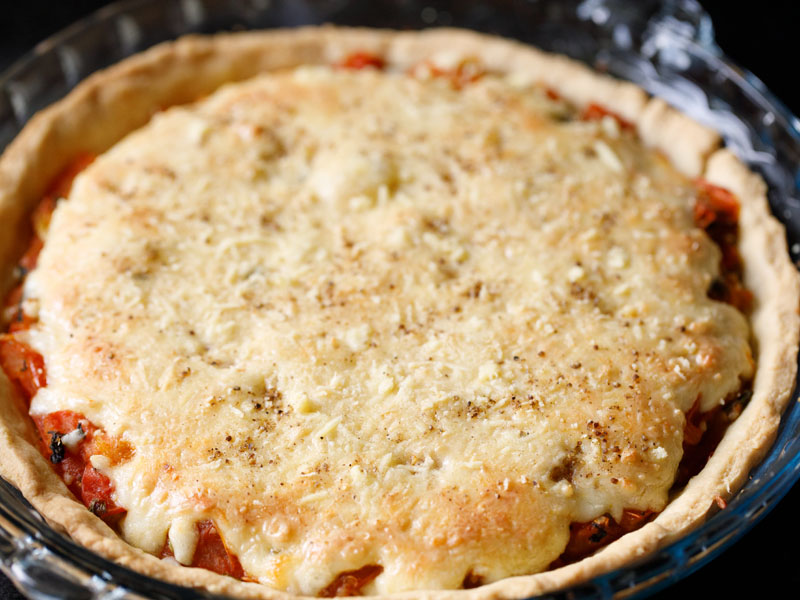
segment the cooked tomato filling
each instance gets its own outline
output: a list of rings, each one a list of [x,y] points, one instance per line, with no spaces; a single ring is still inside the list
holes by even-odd
[[[29,399],[33,397],[39,388],[46,386],[46,373],[42,356],[26,345],[20,342],[11,334],[0,335],[0,363],[8,378],[17,386],[23,397]]]
[[[49,225],[52,214],[59,199],[65,197],[69,194],[75,177],[95,159],[95,155],[85,153],[80,155],[69,164],[54,180],[48,188],[32,214],[31,221],[33,231],[31,240],[27,249],[18,264],[18,275],[20,282],[8,295],[4,303],[3,317],[7,318],[9,324],[8,329],[9,333],[29,328],[34,321],[30,316],[25,314],[22,307],[23,293],[23,284],[26,274],[36,267],[39,254],[44,244],[43,239]]]
[[[8,333],[13,333],[17,331],[28,329],[34,321],[29,315],[25,314],[22,308],[23,290],[21,284],[13,289],[6,300],[4,313],[9,323],[8,328]]]
[[[370,67],[378,69],[383,69],[385,66],[385,62],[383,58],[371,53],[363,51],[359,51],[350,54],[341,61],[338,65],[342,68],[357,70]]]
[[[32,417],[40,436],[40,449],[76,497],[80,498],[87,507],[95,514],[108,522],[113,522],[126,513],[124,508],[117,506],[112,498],[113,486],[108,478],[92,466],[91,457],[99,455],[105,457],[113,465],[129,459],[134,453],[133,447],[126,441],[109,437],[81,414],[70,411],[59,411],[45,415],[37,415]]]
[[[615,113],[596,103],[590,103],[585,107],[580,116],[582,120],[591,121],[600,120],[607,116],[612,117],[619,125],[622,129],[629,130],[634,130],[634,124]]]
[[[198,539],[194,554],[190,566],[209,570],[224,575],[230,576],[242,580],[246,575],[237,557],[227,549],[214,523],[208,519],[196,523]],[[161,558],[174,557],[173,550],[167,540],[160,555]]]
[[[430,61],[424,61],[412,67],[408,71],[410,75],[421,79],[432,78],[440,78],[449,81],[453,89],[459,90],[469,84],[477,81],[485,75],[485,70],[479,61],[472,59],[466,59],[461,61],[453,67],[449,68],[444,68],[437,65]]]
[[[743,263],[737,248],[738,237],[739,201],[730,191],[699,178],[696,182],[698,192],[694,208],[694,219],[697,226],[703,229],[718,246],[722,253],[719,278],[713,282],[709,290],[709,296],[713,299],[728,303],[745,313],[751,309],[753,297],[751,292],[742,285],[742,275]]]
[[[728,427],[741,413],[752,395],[752,391],[747,384],[733,397],[726,400],[724,404],[704,413],[699,412],[699,397],[686,416],[686,421],[683,445],[683,456],[678,469],[673,487],[679,488],[683,486],[694,476],[702,470],[724,435]]]
[[[485,581],[483,576],[475,574],[470,570],[466,575],[461,585],[462,589],[471,589],[482,586]]]
[[[59,411],[46,415],[33,416],[33,422],[39,435],[40,449],[76,497],[98,516],[113,524],[126,510],[116,505],[112,498],[113,487],[109,479],[91,464],[91,456],[102,455],[114,464],[130,459],[134,449],[127,442],[109,437],[82,415],[69,411]],[[43,356],[18,339],[14,334],[29,328],[36,321],[22,310],[23,293],[21,282],[8,296],[4,305],[10,318],[8,333],[0,336],[0,365],[14,385],[26,413],[31,399],[39,389],[48,385]],[[55,178],[32,215],[33,235],[28,249],[20,261],[19,268],[21,280],[35,266],[43,243],[42,238],[49,225],[50,218],[58,200],[68,194],[75,176],[94,160],[94,155],[82,154]]]
[[[368,565],[355,570],[340,573],[331,583],[320,591],[318,597],[354,596],[361,595],[363,588],[383,572],[383,567],[379,565]]]
[[[480,61],[473,59],[466,59],[461,61],[456,65],[450,68],[441,67],[430,61],[424,61],[410,68],[407,72],[413,76],[423,78],[440,78],[449,80],[454,89],[459,89],[484,77],[485,71]],[[341,68],[356,70],[371,68],[380,70],[385,68],[386,64],[382,57],[366,51],[359,51],[349,54],[336,65]]]
[[[578,561],[626,534],[639,528],[655,517],[656,513],[652,511],[642,511],[625,509],[619,522],[615,520],[609,515],[604,515],[588,522],[580,523],[573,523],[570,527],[570,538],[566,548],[560,557],[551,564],[551,569]]]
[[[127,512],[113,501],[113,483],[92,465],[92,456],[101,456],[113,465],[132,458],[134,448],[123,440],[109,436],[81,414],[68,410],[32,417],[39,435],[40,450],[69,488],[95,514],[112,525]],[[742,261],[737,249],[739,208],[738,199],[728,191],[701,179],[696,182],[698,192],[693,214],[695,224],[706,231],[722,252],[719,278],[710,287],[709,296],[748,312],[752,303],[752,294],[742,286]],[[22,282],[8,294],[4,306],[4,315],[9,323],[8,333],[0,335],[0,366],[16,388],[26,413],[31,399],[48,382],[43,357],[13,335],[28,328],[36,321],[24,313]],[[733,401],[705,413],[699,413],[699,398],[686,416],[682,458],[674,485],[681,486],[702,469],[729,425],[738,415],[749,398],[749,390],[743,390]],[[570,539],[562,555],[550,565],[554,568],[580,560],[631,531],[641,527],[655,517],[655,512],[625,509],[619,523],[607,514],[585,523],[573,523],[570,527]],[[28,249],[19,262],[20,282],[35,266],[51,216],[58,200],[68,194],[75,176],[95,159],[93,155],[80,156],[55,179],[32,216],[33,235]],[[207,519],[197,523],[198,540],[191,565],[240,579],[247,577],[237,557],[228,550],[214,523]],[[466,60],[448,70],[426,61],[410,69],[411,76],[445,78],[456,90],[481,78],[485,74],[479,62]],[[359,595],[384,569],[379,565],[367,565],[358,569],[341,573],[318,594],[322,597]],[[384,68],[386,64],[381,57],[365,52],[354,52],[337,65],[345,69]],[[597,104],[589,104],[580,115],[583,120],[598,120],[610,115],[623,129],[633,129],[633,123]],[[465,589],[483,584],[481,576],[469,573],[462,584]],[[174,556],[168,541],[161,552],[162,557]],[[559,94],[548,89],[548,97],[559,100]]]
[[[40,450],[76,498],[80,499],[94,514],[113,526],[128,511],[118,505],[113,500],[114,487],[110,480],[92,465],[91,457],[100,455],[114,465],[130,459],[135,449],[126,441],[109,436],[81,414],[70,411],[59,411],[45,415],[35,415],[32,419],[38,433]],[[23,288],[21,281],[9,294],[4,304],[9,323],[8,333],[0,335],[0,365],[17,390],[22,412],[27,413],[31,400],[38,390],[48,384],[43,357],[12,334],[29,328],[36,320],[24,313],[22,306]],[[80,156],[59,175],[48,190],[32,215],[33,235],[28,249],[19,262],[20,279],[24,281],[25,275],[34,268],[43,245],[42,237],[47,230],[51,216],[59,199],[68,195],[74,178],[95,159],[89,154]],[[237,557],[229,553],[212,521],[198,522],[198,540],[192,565],[241,579],[246,577]],[[161,556],[172,556],[171,550],[167,546]]]
[[[704,413],[700,412],[700,400],[699,396],[685,417],[683,445],[683,453],[673,484],[673,489],[679,489],[704,468],[731,423],[739,416],[753,393],[748,387],[744,387],[736,396],[728,399],[724,404]],[[550,567],[555,568],[580,560],[625,534],[639,528],[655,517],[656,513],[649,511],[641,511],[626,509],[621,520],[617,522],[609,515],[604,515],[591,521],[582,523],[573,523],[570,528],[570,539],[564,552]],[[720,508],[725,508],[726,504],[722,498],[717,497],[716,502]]]

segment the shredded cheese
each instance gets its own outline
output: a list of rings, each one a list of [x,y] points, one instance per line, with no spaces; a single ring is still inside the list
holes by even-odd
[[[48,386],[33,399],[32,413],[78,410],[113,436],[124,434],[137,450],[131,459],[115,466],[99,454],[90,460],[113,480],[116,502],[127,509],[121,535],[148,552],[159,552],[168,537],[178,562],[190,564],[197,521],[210,518],[249,576],[295,593],[315,595],[340,573],[376,563],[384,568],[367,591],[385,593],[411,589],[459,587],[469,572],[487,581],[545,569],[565,548],[571,523],[626,509],[662,510],[680,457],[685,413],[699,396],[704,409],[717,404],[753,372],[746,319],[733,308],[708,299],[706,292],[718,269],[720,251],[692,223],[693,186],[609,119],[594,124],[566,118],[570,109],[520,77],[486,77],[457,89],[439,77],[419,79],[400,73],[306,67],[227,86],[199,103],[165,110],[98,159],[76,179],[69,201],[58,204],[38,267],[27,279],[26,294],[38,308],[39,321],[30,331],[30,342],[48,363]]]

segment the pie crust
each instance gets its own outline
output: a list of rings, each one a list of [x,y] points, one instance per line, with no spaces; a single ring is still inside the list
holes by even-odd
[[[458,30],[430,30],[419,34],[329,27],[187,38],[155,47],[88,78],[67,97],[35,116],[0,158],[0,262],[4,293],[10,285],[12,268],[25,243],[18,235],[49,181],[79,152],[102,153],[164,107],[190,102],[217,89],[223,83],[248,79],[262,72],[309,64],[333,64],[356,50],[384,56],[390,64],[406,68],[437,55],[453,59],[477,57],[490,71],[524,71],[578,107],[597,102],[635,125],[644,143],[664,153],[681,172],[729,189],[741,200],[739,249],[745,261],[744,283],[756,296],[750,319],[758,365],[753,385],[753,397],[741,416],[733,423],[706,466],[653,521],[577,563],[534,575],[513,577],[471,590],[403,593],[395,596],[526,597],[558,589],[626,564],[674,540],[698,525],[715,509],[715,498],[729,499],[770,446],[794,384],[798,346],[800,281],[789,259],[782,226],[769,214],[765,184],[720,145],[720,137],[632,85],[602,76],[566,58],[550,55],[514,42]],[[201,570],[175,566],[124,543],[107,525],[72,498],[30,438],[28,427],[11,400],[10,384],[0,372],[0,435],[6,449],[0,464],[0,474],[17,486],[51,525],[92,550],[116,562],[166,581],[239,597],[273,598],[291,595]]]

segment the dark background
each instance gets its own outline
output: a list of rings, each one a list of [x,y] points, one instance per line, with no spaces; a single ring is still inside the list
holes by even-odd
[[[717,598],[798,597],[800,586],[800,521],[795,514],[800,506],[800,487],[796,486],[786,498],[760,523],[729,550],[699,571],[655,596],[659,600],[684,597],[689,598],[701,593]],[[719,44],[726,53],[742,66],[756,74],[796,114],[800,113],[800,87],[796,82],[800,52],[798,43],[800,18],[800,2],[768,0],[747,3],[730,0],[699,0],[713,18]],[[0,71],[38,42],[108,2],[99,0],[23,0],[19,2],[3,2],[3,16],[0,20]],[[0,600],[21,599],[0,573]]]

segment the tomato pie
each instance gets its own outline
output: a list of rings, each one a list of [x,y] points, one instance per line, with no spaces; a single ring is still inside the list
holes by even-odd
[[[769,446],[794,383],[798,330],[798,278],[786,251],[782,228],[768,212],[764,183],[720,145],[718,136],[635,87],[511,41],[453,29],[409,33],[329,28],[185,38],[147,51],[94,76],[31,122],[0,159],[0,250],[5,286],[0,358],[0,432],[5,448],[0,469],[54,526],[108,558],[158,578],[242,597],[384,595],[417,590],[433,595],[528,596],[562,587],[634,560],[683,534],[725,504]]]

